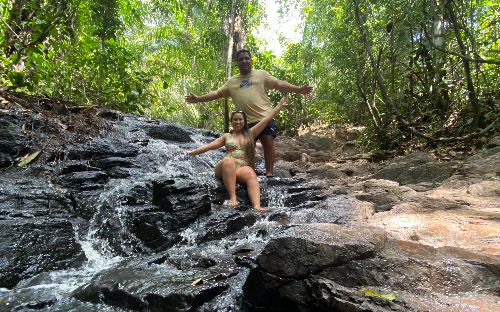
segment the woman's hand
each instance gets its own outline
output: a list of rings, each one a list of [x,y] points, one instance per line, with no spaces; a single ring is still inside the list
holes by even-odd
[[[288,105],[288,98],[286,97],[282,97],[282,98],[279,103],[278,105],[281,107],[279,108],[281,108]]]
[[[190,156],[191,154],[194,150],[188,151],[190,150],[185,150],[185,152],[189,154]]]

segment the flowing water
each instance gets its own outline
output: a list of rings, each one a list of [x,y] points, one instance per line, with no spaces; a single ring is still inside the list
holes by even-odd
[[[126,173],[130,177],[109,179],[100,192],[94,192],[83,189],[79,195],[90,203],[86,210],[95,211],[89,221],[78,217],[72,221],[77,240],[88,259],[82,267],[43,273],[22,281],[12,289],[0,289],[0,311],[123,311],[115,306],[77,300],[71,296],[75,290],[90,283],[96,277],[130,265],[133,261],[148,269],[151,275],[186,283],[197,279],[208,281],[213,278],[206,273],[216,271],[223,279],[225,290],[220,294],[198,306],[196,311],[245,311],[242,299],[242,288],[251,267],[255,266],[255,259],[269,240],[285,228],[284,221],[289,216],[295,220],[293,207],[310,206],[319,201],[314,194],[315,190],[301,185],[299,181],[269,180],[259,175],[262,193],[262,206],[271,208],[270,212],[258,212],[249,207],[244,187],[238,185],[239,208],[225,206],[219,198],[227,196],[222,184],[213,177],[213,168],[222,155],[223,151],[214,151],[194,157],[188,155],[183,150],[204,144],[208,141],[206,134],[195,133],[191,135],[195,143],[180,145],[166,141],[147,138],[147,144],[133,160],[142,166],[128,166],[121,168],[120,174]],[[188,224],[175,230],[164,229],[164,235],[175,238],[168,248],[156,248],[149,246],[131,230],[131,208],[138,210],[154,206],[151,194],[151,184],[170,179],[198,186],[198,192],[206,192],[211,198],[210,212],[200,214]],[[143,134],[127,130],[115,125],[114,129],[101,131],[101,135],[109,140],[145,141]],[[56,157],[50,165],[54,173],[59,174],[68,167],[70,160]],[[146,279],[142,279],[136,288],[138,292],[145,291],[151,286]],[[91,169],[91,162],[85,158],[86,151],[82,149],[80,157]],[[99,141],[91,141],[86,149],[92,149]],[[126,280],[124,284],[134,284],[135,280]],[[257,171],[264,172],[261,162]],[[59,188],[50,182],[49,186]],[[167,282],[165,288],[171,287]]]

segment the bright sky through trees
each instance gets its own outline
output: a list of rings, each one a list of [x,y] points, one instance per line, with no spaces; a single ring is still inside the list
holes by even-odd
[[[301,31],[296,29],[300,22],[300,11],[291,9],[281,17],[281,14],[278,12],[279,8],[279,3],[273,0],[263,0],[262,3],[266,8],[266,13],[267,17],[264,21],[263,25],[258,28],[259,35],[260,35],[267,40],[268,48],[273,51],[276,56],[281,56],[286,46],[286,42],[292,42],[296,43],[300,41],[302,37]],[[279,37],[281,35],[287,38],[284,44],[280,44]]]

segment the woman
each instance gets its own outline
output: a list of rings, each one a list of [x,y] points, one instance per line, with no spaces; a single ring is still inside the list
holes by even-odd
[[[257,176],[254,170],[255,162],[255,141],[254,139],[279,112],[281,108],[287,105],[287,98],[283,97],[277,106],[270,111],[260,122],[250,129],[248,129],[246,115],[241,111],[233,112],[231,116],[231,124],[233,129],[230,133],[226,133],[221,137],[206,145],[190,151],[185,151],[191,155],[197,155],[226,146],[226,156],[215,165],[215,176],[222,180],[229,194],[230,200],[229,206],[234,206],[238,205],[236,194],[236,182],[247,185],[247,190],[252,206],[258,210],[268,210],[260,206],[260,188]]]

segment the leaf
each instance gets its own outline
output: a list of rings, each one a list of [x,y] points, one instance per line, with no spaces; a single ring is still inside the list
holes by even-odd
[[[163,89],[167,89],[168,87],[168,82],[164,81],[163,84]]]
[[[203,278],[198,278],[198,279],[192,282],[191,285],[193,285],[202,284],[203,282]]]
[[[26,49],[26,52],[29,53],[42,54],[42,52],[36,47],[30,47]]]
[[[14,46],[18,51],[24,48],[24,46],[22,44],[18,44],[17,41],[14,45]]]
[[[18,163],[18,166],[23,166],[28,164],[32,161],[39,155],[41,151],[38,151],[30,155],[23,160]]]
[[[474,118],[470,118],[467,120],[467,124],[469,125],[473,122]]]
[[[394,300],[395,298],[395,293],[393,293],[385,295],[381,295],[374,291],[370,289],[365,289],[367,288],[359,290],[369,294],[379,297],[389,300]]]
[[[0,56],[0,60],[1,58],[4,62],[3,61],[4,66],[8,66],[10,64],[10,60],[7,58],[3,56]]]
[[[396,297],[395,293],[391,293],[392,294],[383,295],[381,295],[379,296],[388,300],[394,300]]]
[[[57,38],[58,36],[58,30],[54,27],[50,30],[50,34],[53,38]]]
[[[37,9],[38,7],[38,5],[33,1],[31,1],[27,3],[27,5],[34,9]]]
[[[13,84],[19,84],[23,83],[23,73],[17,72],[8,72],[7,75],[9,79],[12,83]]]

